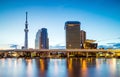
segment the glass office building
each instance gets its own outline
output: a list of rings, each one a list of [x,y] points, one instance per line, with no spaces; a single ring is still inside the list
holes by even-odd
[[[36,35],[35,44],[35,48],[38,49],[49,49],[49,42],[47,30],[46,28],[43,28],[39,30],[38,31]]]

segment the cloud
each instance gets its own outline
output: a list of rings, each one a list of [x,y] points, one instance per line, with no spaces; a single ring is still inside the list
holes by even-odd
[[[106,44],[111,45],[115,44],[117,43],[108,43]]]
[[[98,48],[105,48],[103,49],[113,48],[113,46],[109,45],[99,45]]]
[[[53,46],[50,46],[50,49],[66,49],[66,47],[65,46],[60,44],[57,44]]]
[[[120,48],[120,43],[107,43],[107,45],[99,45],[98,48],[102,48],[107,49],[109,48],[118,49]]]
[[[120,43],[117,43],[113,44],[113,47],[118,48],[120,48]]]
[[[105,45],[98,45],[98,48],[102,48],[106,49],[111,48],[116,49],[120,49],[120,43],[108,43]],[[66,49],[66,46],[63,44],[57,44],[53,46],[50,46],[50,49]]]

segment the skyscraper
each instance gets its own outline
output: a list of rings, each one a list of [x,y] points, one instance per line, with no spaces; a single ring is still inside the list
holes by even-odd
[[[41,30],[38,30],[37,34],[36,32],[35,44],[35,49],[40,49],[40,42]]]
[[[80,30],[80,40],[81,48],[83,48],[83,44],[85,43],[86,37],[86,32],[84,30]]]
[[[41,49],[48,49],[49,48],[48,45],[49,47],[48,42],[48,38],[47,29],[46,28],[42,28],[41,31],[41,39],[40,37],[41,41],[41,44],[40,42],[41,46]]]
[[[80,47],[80,22],[76,21],[68,21],[65,23],[66,37],[66,49],[79,49]]]
[[[49,42],[47,30],[46,28],[42,28],[40,31],[39,29],[36,35],[35,44],[35,48],[38,49],[49,49]]]
[[[26,11],[26,16],[25,27],[24,32],[25,30],[25,40],[24,45],[24,49],[28,49],[28,30],[29,32],[28,27],[27,15],[28,13]]]

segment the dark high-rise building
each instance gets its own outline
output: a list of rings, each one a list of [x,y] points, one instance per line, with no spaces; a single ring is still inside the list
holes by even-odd
[[[41,43],[41,48],[44,49],[48,49],[49,47],[48,41],[49,43],[48,39],[48,35],[47,30],[46,28],[42,28],[41,31],[40,43],[41,41],[40,45]]]
[[[35,48],[38,49],[49,49],[49,42],[47,30],[46,28],[42,28],[40,31],[39,29],[36,35],[35,44]]]
[[[68,21],[65,23],[66,37],[66,49],[80,49],[80,25],[81,23],[77,21]]]
[[[86,38],[86,32],[84,30],[80,30],[80,41],[81,47],[82,49],[85,42]]]
[[[24,32],[25,30],[25,40],[24,45],[24,49],[28,49],[28,30],[29,32],[28,27],[27,15],[28,13],[26,11],[26,18],[25,27]]]

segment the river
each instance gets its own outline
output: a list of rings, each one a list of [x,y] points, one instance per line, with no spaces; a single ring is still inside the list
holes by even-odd
[[[120,59],[112,58],[108,59],[102,58],[70,58],[54,59],[32,59],[16,58],[1,58],[0,61],[0,77],[120,77]]]

